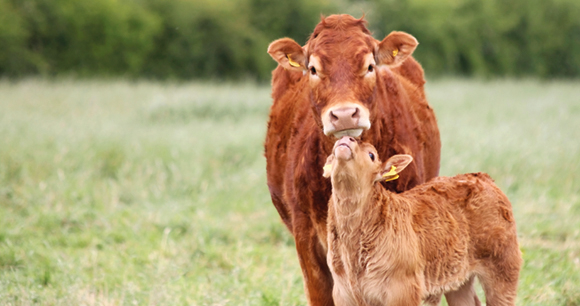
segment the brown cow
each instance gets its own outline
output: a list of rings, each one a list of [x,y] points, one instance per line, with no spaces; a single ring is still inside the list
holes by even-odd
[[[440,155],[440,140],[434,112],[426,101],[423,86],[425,82],[422,68],[411,56],[418,43],[411,35],[401,32],[392,32],[382,42],[374,39],[366,27],[363,19],[356,19],[348,15],[333,15],[321,20],[303,48],[290,38],[279,39],[270,44],[268,52],[279,64],[272,75],[272,95],[273,99],[265,144],[265,154],[267,161],[267,181],[272,200],[283,221],[294,237],[304,279],[305,291],[310,305],[332,305],[332,277],[326,262],[326,229],[327,207],[331,192],[330,182],[322,177],[322,168],[337,136],[350,135],[372,143],[384,157],[400,153],[412,155],[416,162],[395,182],[385,183],[387,189],[400,192],[438,176]]]
[[[420,305],[423,299],[430,305],[438,305],[443,293],[450,306],[481,305],[473,288],[474,278],[478,277],[484,289],[487,305],[515,305],[519,273],[522,262],[511,205],[507,197],[486,173],[463,174],[452,177],[439,177],[399,194],[384,189],[378,182],[395,179],[414,160],[408,155],[395,155],[382,164],[374,147],[367,143],[358,143],[354,138],[346,136],[336,142],[333,152],[328,158],[324,170],[324,177],[331,177],[332,191],[328,215],[328,251],[327,258],[334,280],[333,298],[336,305]]]

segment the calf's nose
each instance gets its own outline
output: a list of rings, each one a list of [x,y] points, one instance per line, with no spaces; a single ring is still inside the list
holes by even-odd
[[[353,144],[351,143],[356,143],[356,140],[352,137],[348,136],[344,136],[336,142],[336,145],[345,144],[349,145],[349,146]]]

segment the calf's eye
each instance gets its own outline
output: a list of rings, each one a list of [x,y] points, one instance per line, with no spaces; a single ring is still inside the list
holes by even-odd
[[[373,153],[369,152],[369,155],[370,159],[374,162],[375,161],[375,157]]]
[[[372,64],[368,66],[368,72],[373,72],[374,70],[374,68]]]

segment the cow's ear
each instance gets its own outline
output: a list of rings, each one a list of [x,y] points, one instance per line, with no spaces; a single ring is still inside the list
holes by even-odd
[[[386,65],[396,67],[405,61],[407,57],[413,53],[419,42],[412,35],[402,32],[393,31],[378,44],[375,55],[377,64],[380,65]]]
[[[399,173],[405,169],[413,160],[412,156],[405,154],[400,154],[390,157],[383,165],[382,170],[377,177],[376,180],[383,180],[388,181],[397,179],[399,177]]]
[[[273,59],[286,69],[295,70],[299,70],[301,71],[306,70],[306,56],[303,48],[297,43],[293,40],[289,38],[283,38],[274,41],[270,44],[268,48],[268,52]]]

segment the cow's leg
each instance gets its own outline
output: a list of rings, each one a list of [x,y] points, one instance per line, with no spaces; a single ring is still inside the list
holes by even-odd
[[[272,201],[281,218],[288,230],[292,233],[291,216],[289,212],[288,208],[286,204],[278,195],[282,193],[280,192],[275,192],[276,188],[269,184],[269,187]]]
[[[474,285],[475,276],[472,276],[469,280],[456,290],[454,291],[445,293],[445,295],[448,305],[453,306],[471,305],[472,306],[480,306],[481,304],[475,292]]]
[[[333,280],[326,259],[326,251],[320,242],[320,240],[309,217],[299,212],[295,216],[293,230],[298,256],[302,270],[305,291],[309,305],[314,306],[326,306],[334,305],[332,297]]]

